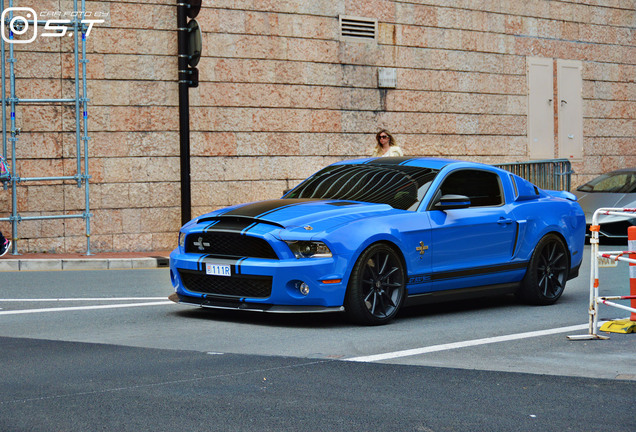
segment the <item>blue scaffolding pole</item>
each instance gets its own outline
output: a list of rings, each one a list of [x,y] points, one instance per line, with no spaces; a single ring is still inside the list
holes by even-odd
[[[13,11],[13,0],[9,0],[9,11],[5,14],[5,0],[0,0],[0,7],[3,12],[4,22],[0,23],[3,33],[1,44],[2,60],[2,112],[3,116],[2,141],[2,156],[11,161],[11,180],[3,182],[3,189],[11,188],[12,198],[11,216],[7,218],[0,218],[0,221],[10,221],[12,228],[12,255],[18,255],[18,225],[21,221],[84,218],[86,225],[86,255],[91,255],[90,242],[90,207],[88,149],[88,118],[87,111],[88,105],[86,71],[86,34],[88,27],[81,21],[85,14],[85,0],[81,0],[81,6],[74,0],[73,19],[66,24],[68,30],[73,32],[74,40],[74,76],[75,98],[43,98],[21,99],[17,97],[15,67],[16,61],[12,29]],[[16,125],[16,107],[25,104],[56,104],[74,106],[75,110],[76,164],[76,174],[72,176],[28,177],[20,177],[18,173],[16,151],[21,131]],[[84,187],[85,208],[83,213],[33,216],[21,216],[18,210],[18,184],[28,182],[53,181],[70,181],[76,181],[78,189]],[[27,26],[45,25],[46,21],[38,21],[35,16],[30,20],[26,17],[19,18]],[[7,77],[7,62],[9,66],[9,97],[7,97],[6,81]],[[7,124],[7,107],[10,107],[10,123]],[[7,58],[7,45],[9,45]]]

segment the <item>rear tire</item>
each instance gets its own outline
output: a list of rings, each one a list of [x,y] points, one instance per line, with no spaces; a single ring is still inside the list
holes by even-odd
[[[365,325],[378,325],[385,324],[392,320],[397,314],[404,301],[405,295],[405,275],[404,266],[400,257],[396,251],[386,244],[379,243],[371,246],[362,253],[354,266],[345,297],[345,308],[347,316],[355,323]]]
[[[568,251],[562,239],[555,234],[548,234],[540,240],[535,249],[529,264],[528,269],[517,295],[521,300],[529,304],[540,305],[547,305],[554,304],[561,296],[564,291],[570,268]]]

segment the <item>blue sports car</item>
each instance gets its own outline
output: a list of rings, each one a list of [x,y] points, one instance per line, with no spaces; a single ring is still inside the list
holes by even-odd
[[[555,303],[563,293],[567,280],[576,277],[582,261],[585,232],[585,216],[574,195],[568,192],[542,190],[520,177],[489,165],[445,159],[389,157],[344,161],[330,165],[310,177],[279,199],[238,205],[218,210],[193,219],[180,229],[178,247],[170,254],[170,275],[176,291],[170,298],[175,302],[211,308],[274,312],[313,312],[344,311],[354,322],[369,325],[384,324],[393,319],[404,305],[512,293],[527,303],[545,305]]]

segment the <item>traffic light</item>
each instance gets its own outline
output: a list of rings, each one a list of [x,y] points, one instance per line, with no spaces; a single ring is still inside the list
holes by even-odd
[[[201,31],[198,23],[195,19],[191,19],[187,25],[188,31],[187,41],[188,69],[190,73],[190,87],[198,87],[198,70],[196,67],[200,59],[202,47],[202,40]]]
[[[181,212],[182,224],[187,223],[191,217],[191,192],[190,141],[189,91],[189,87],[197,87],[199,80],[199,72],[196,67],[201,56],[202,44],[201,30],[195,18],[201,9],[202,0],[177,0],[178,59],[179,105],[180,166],[181,188]]]
[[[199,74],[196,67],[200,59],[202,48],[202,40],[201,31],[198,22],[194,19],[198,14],[201,8],[201,0],[178,0],[178,5],[177,15],[179,35],[178,39],[179,49],[179,79],[180,83],[188,84],[188,87],[197,87]]]

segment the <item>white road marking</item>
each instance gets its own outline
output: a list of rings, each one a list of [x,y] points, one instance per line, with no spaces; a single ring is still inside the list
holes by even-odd
[[[514,334],[465,341],[404,350],[380,354],[342,359],[346,361],[361,362],[371,362],[387,360],[436,352],[488,344],[537,337],[583,330],[587,330],[590,324],[582,324],[573,326]]]
[[[156,306],[174,304],[172,301],[165,300],[167,301],[154,302],[132,303],[127,304],[109,305],[80,306],[74,307],[47,308],[37,309],[15,310],[0,311],[0,315],[12,315],[25,314],[40,313],[55,312],[78,311],[105,309],[127,308],[149,306]]]
[[[0,299],[0,303],[5,302],[61,302],[84,301],[133,301],[154,300],[152,301],[160,300],[164,300],[168,297],[118,297],[106,298],[97,297],[93,298],[34,298],[12,299]]]

